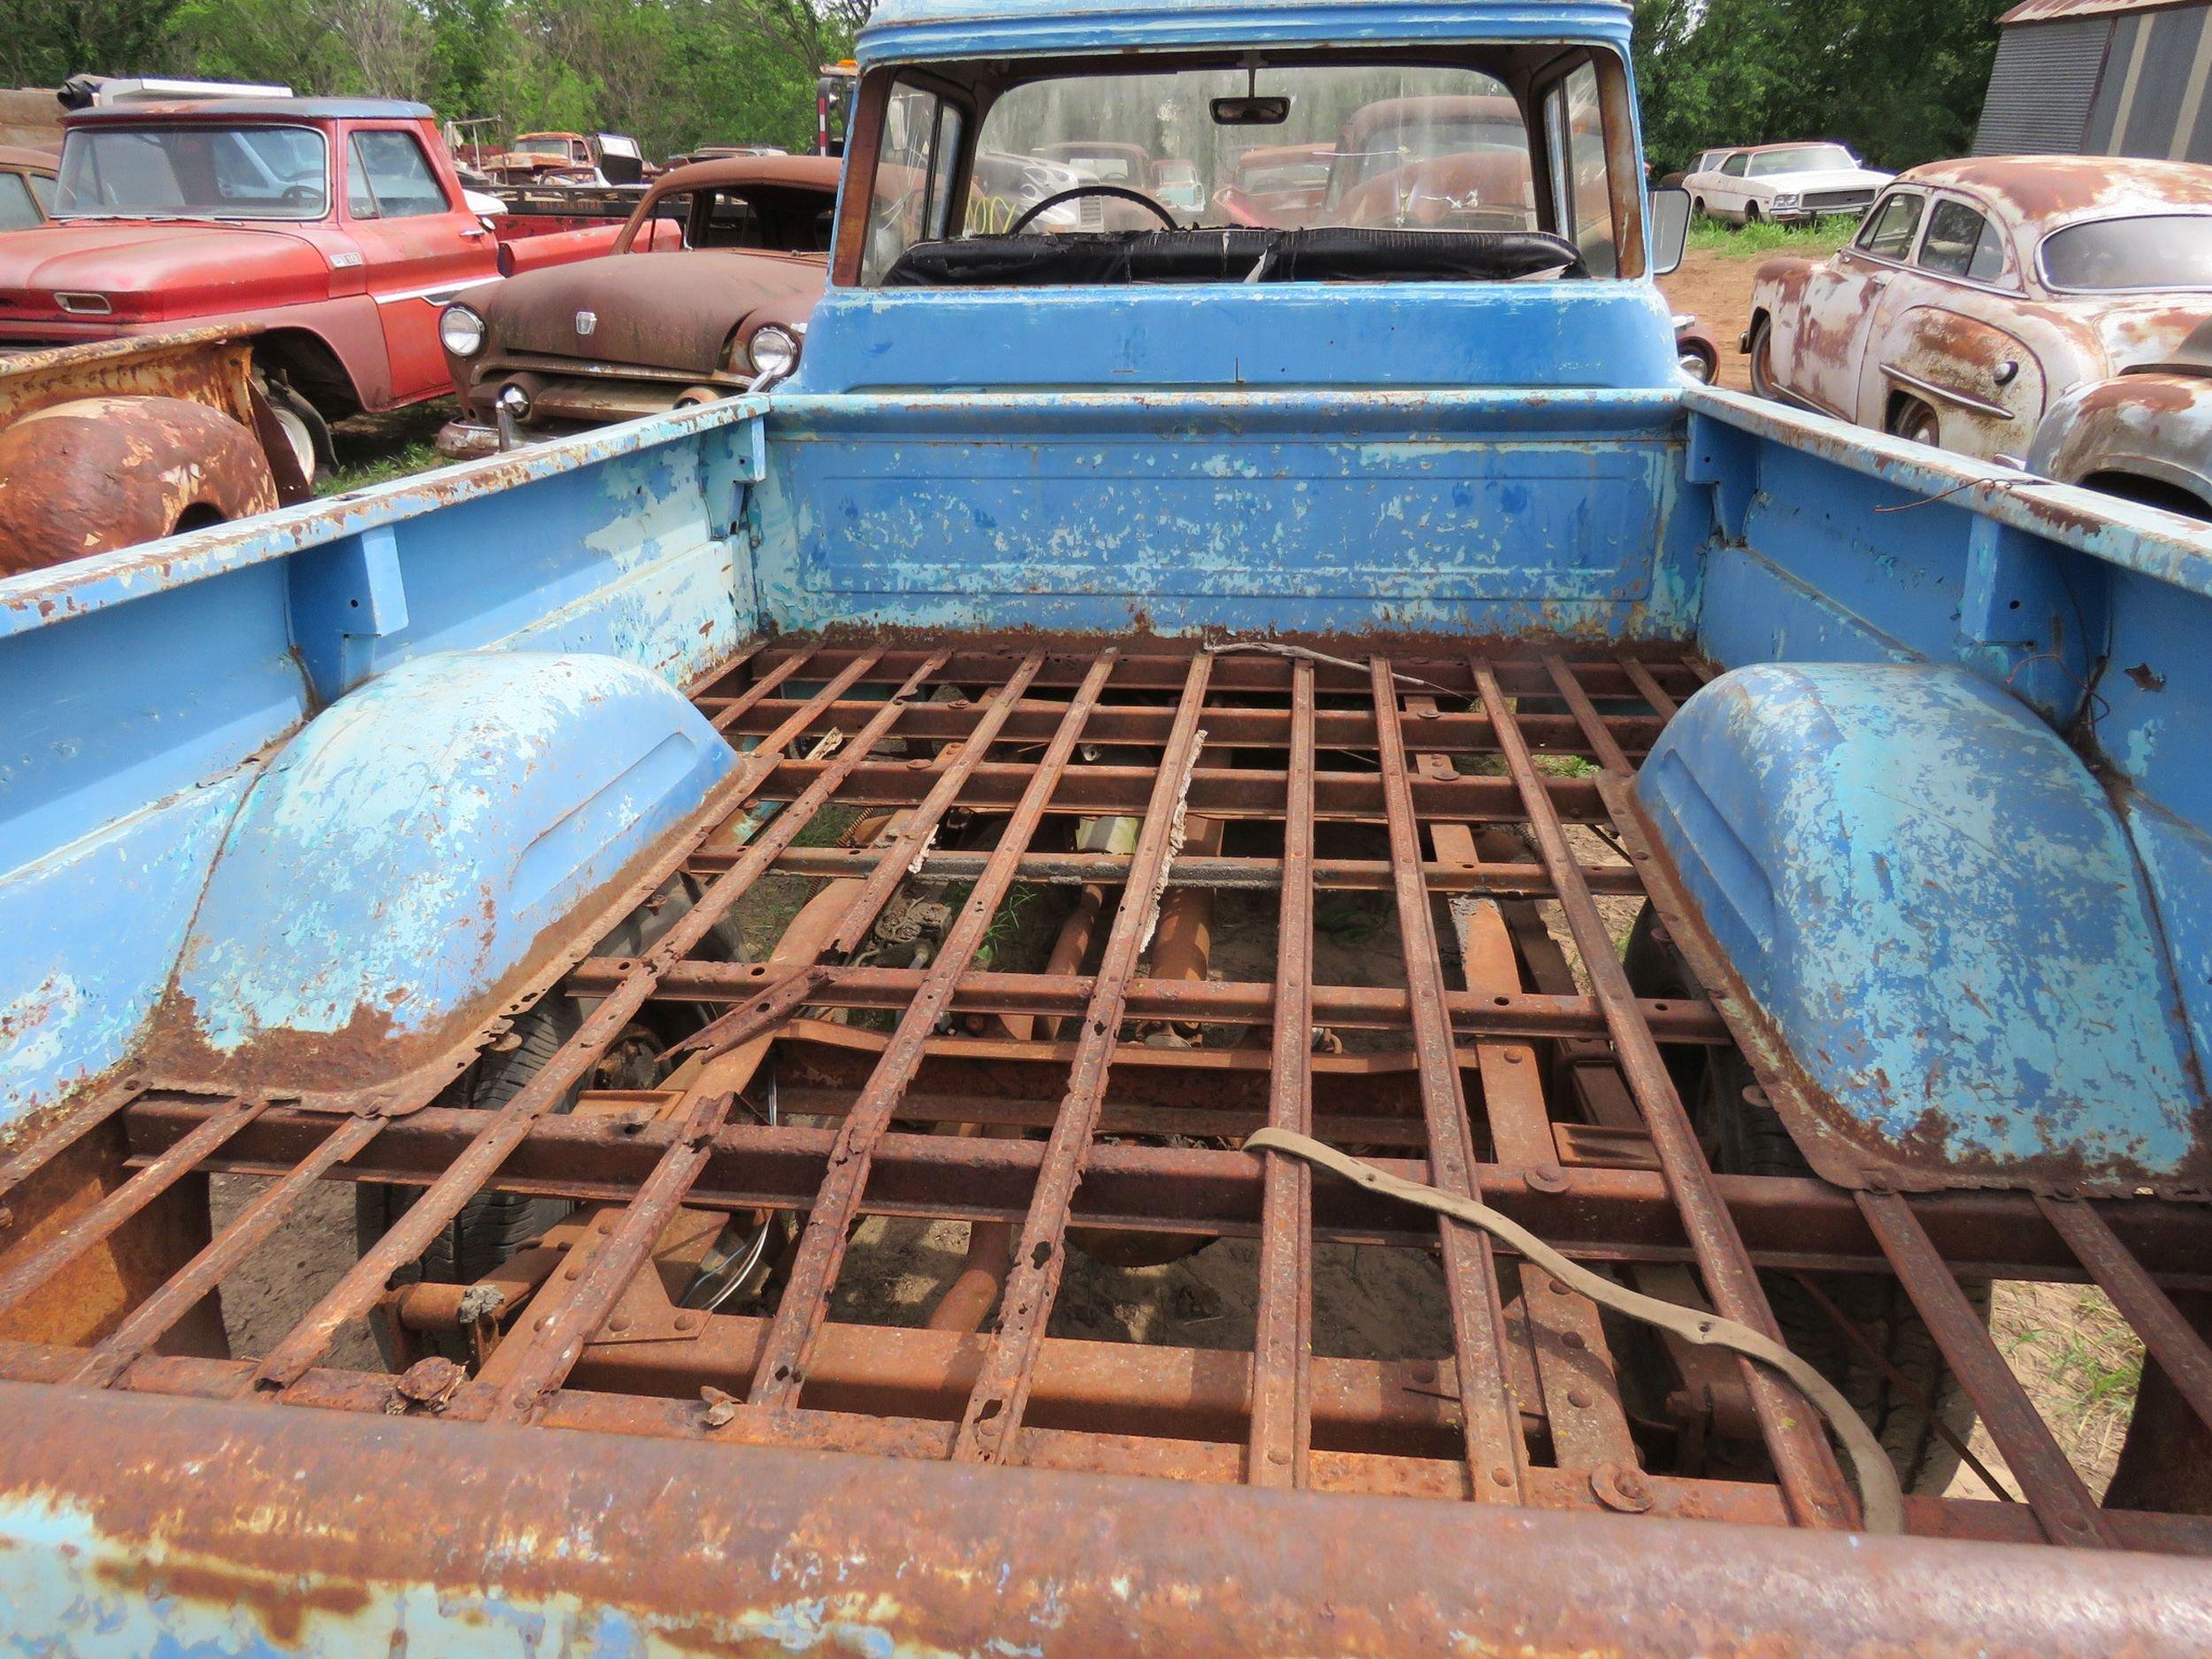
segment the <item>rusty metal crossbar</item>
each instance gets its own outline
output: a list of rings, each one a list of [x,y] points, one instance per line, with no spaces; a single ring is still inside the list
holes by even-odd
[[[2207,1211],[2166,1200],[2064,1202],[1995,1192],[1852,1194],[1818,1181],[1714,1171],[1677,1075],[1731,1040],[1726,987],[1640,995],[1618,956],[1615,902],[1652,895],[1671,931],[1692,928],[1652,859],[1627,786],[1709,664],[1655,656],[1252,653],[953,642],[757,645],[693,693],[741,757],[735,774],[656,867],[686,880],[691,906],[644,955],[584,954],[557,989],[588,1014],[552,1061],[495,1110],[445,1098],[342,1121],[284,1103],[106,1088],[0,1164],[0,1379],[196,1395],[532,1425],[1271,1486],[1838,1528],[1857,1514],[1832,1450],[1787,1388],[1729,1360],[1689,1378],[1659,1346],[1623,1342],[1590,1304],[1456,1222],[1402,1211],[1292,1159],[1237,1149],[1261,1125],[1317,1134],[1404,1177],[1484,1198],[1571,1257],[1770,1331],[1773,1275],[1866,1276],[1897,1280],[1982,1416],[2024,1502],[1914,1497],[1908,1524],[1920,1532],[2212,1554],[2212,1522],[2100,1507],[2003,1360],[1963,1285],[2001,1277],[2094,1283],[2110,1296],[2186,1409],[2212,1428],[2212,1348],[2188,1312],[2212,1286]],[[261,1354],[192,1356],[183,1333],[331,1181],[406,1187],[415,1202]],[[480,1194],[566,1198],[578,1212],[476,1286],[412,1283],[413,1265]],[[145,1266],[157,1219],[207,1173],[266,1183],[228,1218]],[[103,1262],[129,1294],[109,1319],[62,1340],[41,1310]],[[928,1238],[968,1233],[958,1298],[886,1242],[891,1220]],[[389,1372],[331,1370],[338,1333],[368,1317],[389,1340]],[[1379,1271],[1422,1311],[1378,1335],[1361,1296]],[[405,1369],[436,1333],[470,1356],[431,1388]],[[706,1269],[751,1240],[750,1276],[722,1286]],[[1144,1305],[1104,1340],[1082,1305]],[[643,1031],[663,1059],[644,1081],[620,1070]]]

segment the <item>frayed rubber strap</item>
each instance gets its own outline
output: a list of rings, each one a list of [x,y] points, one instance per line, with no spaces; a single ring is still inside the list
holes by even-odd
[[[1740,1322],[1641,1294],[1578,1265],[1506,1216],[1474,1200],[1392,1176],[1308,1136],[1270,1127],[1248,1136],[1242,1144],[1246,1152],[1276,1151],[1318,1165],[1373,1192],[1440,1213],[1479,1228],[1540,1269],[1600,1305],[1695,1343],[1728,1348],[1782,1375],[1821,1413],[1849,1456],[1863,1510],[1863,1528],[1870,1534],[1903,1532],[1902,1494],[1897,1473],[1880,1441],[1842,1394],[1809,1363],[1774,1340]]]

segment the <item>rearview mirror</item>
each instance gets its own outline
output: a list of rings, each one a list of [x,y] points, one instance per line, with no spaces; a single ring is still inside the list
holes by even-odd
[[[1678,268],[1685,254],[1691,212],[1691,196],[1686,190],[1678,187],[1663,187],[1650,191],[1647,237],[1650,273],[1655,276],[1667,275]]]
[[[1288,96],[1217,96],[1210,103],[1212,120],[1217,126],[1280,126],[1287,121],[1292,102]]]

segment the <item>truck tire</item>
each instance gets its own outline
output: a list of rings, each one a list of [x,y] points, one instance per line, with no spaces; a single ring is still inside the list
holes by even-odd
[[[1924,1406],[1963,1442],[1972,1429],[1976,1413],[1899,1280],[1886,1274],[1824,1274],[1806,1276],[1886,1359],[1893,1378],[1853,1342],[1795,1273],[1761,1271],[1760,1280],[1786,1342],[1848,1398],[1886,1448],[1908,1493],[1940,1494],[1960,1466],[1959,1454],[1936,1428]],[[1742,1055],[1732,1047],[1670,1063],[1717,1172],[1801,1178],[1814,1174],[1780,1115],[1765,1102]],[[1647,904],[1630,934],[1623,963],[1639,995],[1658,997],[1694,995],[1693,979]],[[1961,1287],[1986,1321],[1991,1300],[1987,1280],[1960,1280]]]
[[[1747,343],[1748,375],[1753,391],[1756,396],[1771,400],[1778,398],[1777,386],[1772,369],[1771,325],[1770,318],[1760,316],[1752,322]]]
[[[570,1201],[488,1191],[473,1196],[416,1262],[392,1275],[393,1286],[418,1282],[470,1284],[572,1212]],[[546,1064],[581,1025],[582,1017],[572,1000],[555,994],[517,1018],[511,1034],[519,1040],[507,1050],[485,1054],[432,1102],[434,1107],[493,1110],[504,1104]],[[421,1188],[364,1181],[356,1187],[357,1253],[365,1253],[416,1202]],[[465,1357],[459,1340],[423,1336],[424,1345],[454,1358]],[[376,1333],[387,1363],[397,1363],[380,1327]],[[572,1091],[555,1111],[571,1110],[580,1089]]]

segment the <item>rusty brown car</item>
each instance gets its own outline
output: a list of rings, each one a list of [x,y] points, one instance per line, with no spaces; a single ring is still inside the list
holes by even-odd
[[[28,227],[48,221],[58,163],[55,153],[35,149],[0,145],[0,231]]]
[[[2173,360],[2192,332],[2212,317],[2212,169],[2170,161],[2068,157],[1982,158],[1937,163],[1903,173],[1872,206],[1852,242],[1826,260],[1777,257],[1758,270],[1745,339],[1754,388],[1764,396],[1987,460],[2052,457],[2062,482],[2090,482],[2166,506],[2174,490],[2191,491],[2197,512],[2212,512],[2212,482],[2131,472],[2124,446],[2074,443],[2070,462],[2037,436],[2062,400],[2101,411],[2138,405],[2151,388],[2129,382]]]
[[[680,167],[657,181],[634,211],[610,257],[517,277],[446,310],[440,329],[463,411],[439,436],[440,449],[457,457],[497,448],[501,431],[549,433],[658,413],[731,395],[792,364],[825,280],[840,161],[817,157],[747,156]],[[669,224],[680,227],[680,246],[669,246]]]

